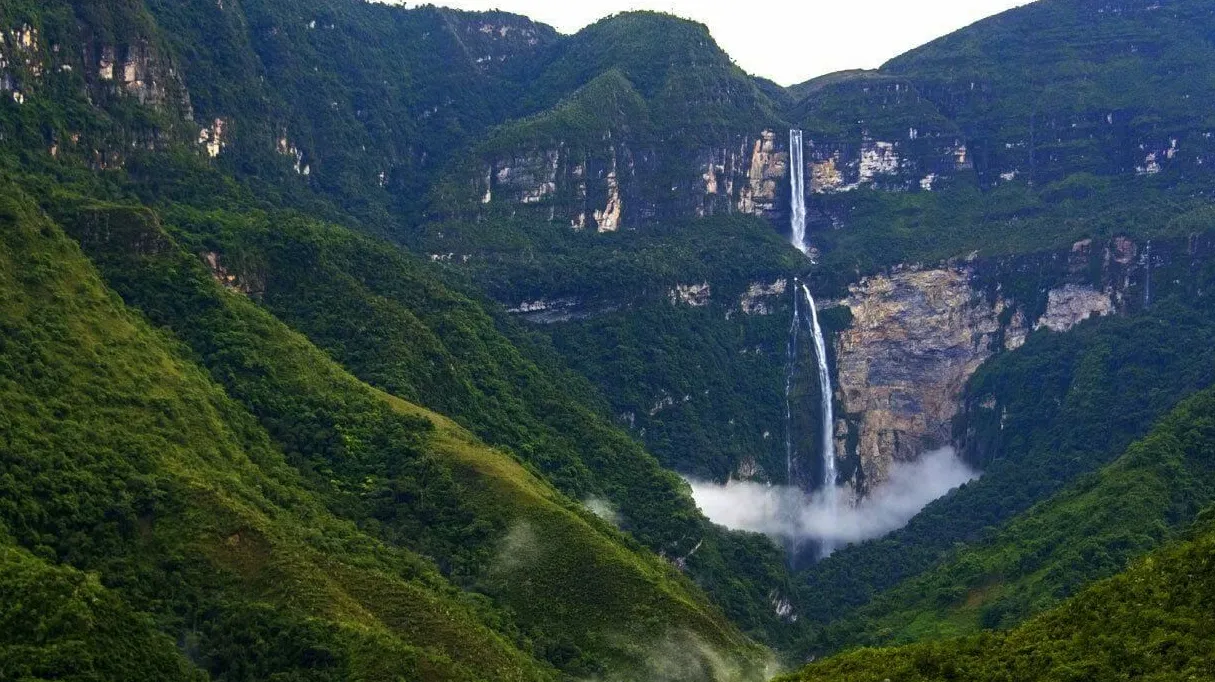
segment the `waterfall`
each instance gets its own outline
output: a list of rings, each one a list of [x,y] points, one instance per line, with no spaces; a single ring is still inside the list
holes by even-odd
[[[833,515],[838,508],[837,476],[834,437],[833,394],[825,340],[819,321],[816,304],[807,286],[795,280],[793,321],[788,346],[788,362],[786,378],[786,440],[787,472],[789,483],[795,485],[796,462],[797,456],[792,424],[792,393],[797,357],[798,336],[803,319],[799,304],[798,286],[804,296],[810,312],[809,321],[814,343],[820,392],[823,476],[821,492],[825,506]],[[802,131],[794,129],[790,132],[791,241],[803,254],[810,250],[806,240],[805,170],[803,138]],[[824,558],[835,549],[830,541],[825,540],[819,549]]]
[[[820,391],[823,477],[822,492],[826,508],[834,513],[838,506],[837,478],[834,435],[833,392],[826,348],[826,343],[819,322],[816,304],[808,288],[803,284],[802,289],[810,310],[811,329],[813,334]],[[834,548],[826,540],[821,548],[822,557],[829,555]]]
[[[787,481],[789,485],[794,485],[794,473],[796,454],[794,443],[792,423],[792,394],[797,358],[797,347],[801,321],[801,315],[798,302],[798,296],[795,288],[794,297],[793,319],[788,339],[785,396],[786,403],[785,436],[787,475]]]
[[[1146,244],[1145,256],[1146,264],[1144,306],[1146,308],[1151,306],[1152,284],[1152,244],[1150,239]]]
[[[790,130],[790,160],[791,196],[791,240],[793,245],[805,254],[809,247],[806,241],[806,217],[803,150],[804,152],[802,130]]]

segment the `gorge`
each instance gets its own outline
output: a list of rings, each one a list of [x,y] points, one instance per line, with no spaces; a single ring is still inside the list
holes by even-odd
[[[521,15],[343,0],[0,0],[0,679],[161,682],[347,681],[716,682],[888,680],[1215,679],[1210,610],[1215,594],[1215,305],[1215,81],[1199,77],[1215,65],[1215,7],[1203,0],[1039,0],[918,47],[874,70],[840,72],[787,88],[741,70],[703,25],[664,13],[620,12],[568,36]]]

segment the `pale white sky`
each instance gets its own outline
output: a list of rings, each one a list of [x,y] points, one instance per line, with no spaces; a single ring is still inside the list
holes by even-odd
[[[845,69],[874,68],[896,55],[1005,9],[1026,4],[1028,0],[778,0],[758,1],[754,0],[431,0],[436,4],[471,10],[499,9],[523,14],[553,26],[564,33],[572,33],[606,15],[633,9],[657,9],[706,23],[719,44],[747,71],[788,86],[822,74]]]

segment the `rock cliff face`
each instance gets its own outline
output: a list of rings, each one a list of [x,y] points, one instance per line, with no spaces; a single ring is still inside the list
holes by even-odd
[[[1139,310],[1160,295],[1204,296],[1207,292],[1191,291],[1187,275],[1215,259],[1215,241],[1209,233],[1174,242],[1138,243],[1121,237],[1102,245],[1083,240],[1067,251],[995,261],[968,263],[932,269],[906,268],[861,280],[839,304],[850,309],[853,323],[834,338],[838,413],[835,435],[853,493],[860,497],[885,481],[893,462],[913,460],[926,451],[951,444],[953,420],[962,408],[962,393],[968,379],[990,356],[1020,348],[1028,334],[1042,329],[1061,333],[1092,317]]]
[[[951,418],[956,415],[964,383],[997,348],[1002,316],[1007,304],[1001,299],[989,302],[971,288],[970,273],[963,267],[931,270],[910,270],[866,279],[852,287],[843,304],[851,310],[853,325],[836,339],[838,397],[844,409],[835,430],[839,444],[837,451],[860,462],[851,484],[859,495],[885,480],[892,462],[914,459],[925,451],[949,443]]]
[[[0,7],[0,98],[19,107],[32,107],[39,125],[33,134],[43,138],[46,152],[57,158],[74,157],[97,169],[121,167],[132,150],[158,150],[194,130],[189,95],[169,55],[150,39],[137,20],[138,10],[113,10],[115,26],[101,27],[84,22],[48,31],[39,18]],[[113,105],[125,110],[123,125],[109,127],[87,123],[79,113],[90,110],[107,111]],[[65,97],[73,99],[77,115],[62,117],[46,113],[44,107]],[[17,139],[11,122],[7,121],[0,143]],[[151,115],[129,115],[131,102],[144,106]],[[120,14],[128,21],[117,21]]]
[[[574,149],[563,140],[543,148],[530,147],[496,153],[483,161],[479,171],[467,182],[484,207],[493,204],[512,206],[514,210],[536,210],[542,219],[570,224],[573,229],[593,229],[601,232],[635,228],[653,221],[738,213],[757,215],[780,223],[788,212],[788,146],[784,136],[770,129],[751,135],[738,135],[715,147],[704,148],[690,153],[629,141],[625,135],[604,131],[601,143],[589,149]]]
[[[735,204],[739,212],[764,216],[776,213],[778,182],[788,177],[789,150],[778,151],[776,132],[766,129],[754,143],[749,161],[746,168],[746,183],[741,189]]]
[[[872,72],[856,72],[825,77],[801,86],[805,98],[793,118],[803,130],[806,143],[808,190],[812,195],[845,192],[866,186],[895,191],[931,191],[939,181],[949,179],[974,167],[965,143],[966,136],[931,103],[922,97],[910,81]]]

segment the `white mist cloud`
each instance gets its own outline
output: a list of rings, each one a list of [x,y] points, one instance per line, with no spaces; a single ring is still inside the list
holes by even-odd
[[[620,526],[620,521],[619,516],[615,508],[610,501],[598,497],[592,496],[584,500],[583,504],[588,510],[600,518],[616,526]]]
[[[845,505],[835,508],[817,495],[807,495],[797,488],[746,482],[731,482],[725,485],[689,480],[696,503],[711,521],[730,528],[763,533],[779,539],[824,541],[835,547],[882,536],[903,526],[929,503],[964,483],[976,478],[978,474],[957,458],[951,447],[923,454],[915,463],[894,463],[887,482],[856,506]]]

